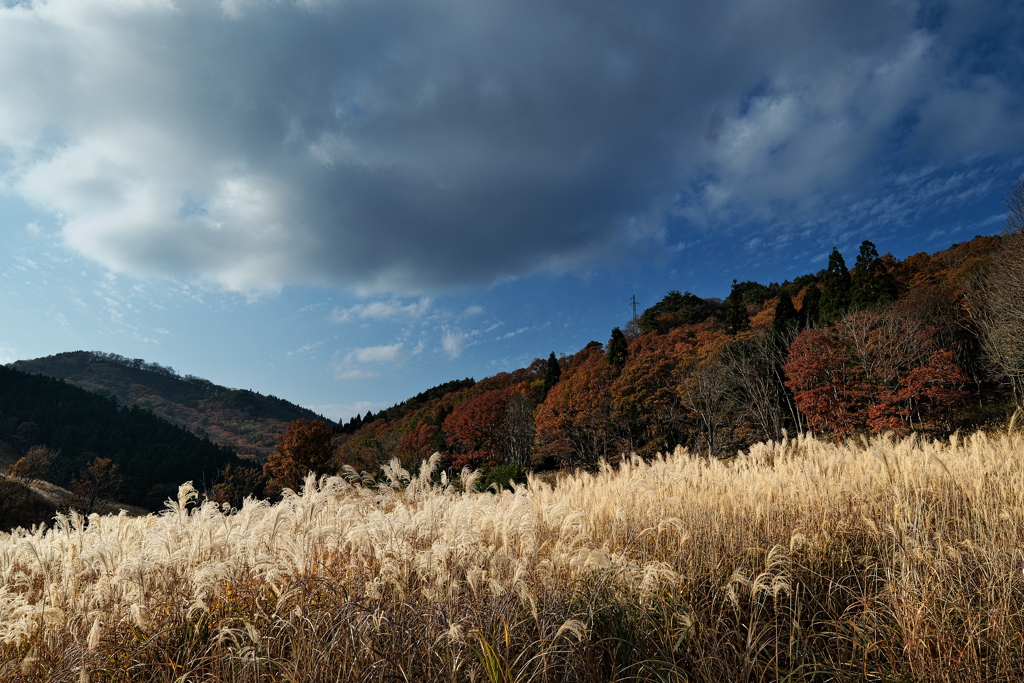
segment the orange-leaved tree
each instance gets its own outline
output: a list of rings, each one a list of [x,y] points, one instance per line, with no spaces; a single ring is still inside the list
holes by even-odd
[[[119,466],[110,459],[97,457],[89,463],[80,476],[74,478],[72,485],[73,494],[72,507],[87,515],[100,511],[105,504],[114,501],[120,493],[123,483],[123,479],[119,472]]]
[[[290,423],[285,434],[279,438],[275,452],[270,455],[264,467],[264,474],[268,480],[268,490],[279,491],[286,488],[298,491],[309,472],[318,475],[333,474],[335,470],[333,458],[334,448],[331,429],[321,420],[308,421],[301,418]]]
[[[966,393],[964,386],[968,381],[957,364],[954,354],[939,346],[935,330],[902,316],[892,309],[882,312],[858,312],[849,315],[827,329],[807,329],[792,343],[784,371],[795,401],[811,429],[831,433],[840,439],[854,432],[892,430],[899,432],[945,430],[949,425],[949,411]]]
[[[33,446],[27,454],[8,467],[6,472],[7,476],[19,479],[26,483],[33,479],[45,479],[50,472],[56,453],[43,446]]]
[[[565,467],[593,467],[601,458],[608,458],[613,452],[613,432],[611,420],[611,398],[609,389],[619,370],[608,364],[601,347],[586,348],[573,356],[565,372],[538,409],[536,416],[537,442],[537,458],[554,461]]]
[[[448,442],[454,453],[450,461],[454,467],[504,464],[511,461],[523,465],[528,461],[533,439],[534,428],[532,414],[533,401],[529,391],[529,382],[525,381],[509,386],[490,390],[458,404],[444,422],[443,429],[448,436]]]

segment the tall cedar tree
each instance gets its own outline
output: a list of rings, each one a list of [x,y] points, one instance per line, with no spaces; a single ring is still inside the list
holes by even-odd
[[[850,307],[851,295],[851,277],[842,255],[835,247],[829,257],[829,263],[823,278],[823,285],[820,304],[819,321],[821,325],[829,325],[841,318]]]
[[[548,393],[558,382],[561,376],[561,368],[553,350],[549,356],[545,369],[544,386],[544,396],[546,397]]]
[[[808,287],[804,295],[799,313],[800,314],[799,325],[801,329],[811,328],[817,326],[820,316],[821,290],[814,281]]]
[[[855,310],[861,310],[873,308],[878,305],[888,303],[896,299],[896,286],[894,278],[884,264],[872,242],[865,240],[861,244],[854,271],[851,275],[851,295],[850,299],[851,307]]]
[[[779,295],[774,312],[773,331],[776,337],[781,337],[799,323],[800,317],[789,294],[783,291]]]
[[[624,334],[619,327],[614,327],[611,333],[611,337],[608,343],[607,352],[607,357],[609,364],[621,368],[625,365],[628,355],[628,344]]]
[[[734,335],[738,332],[749,329],[750,325],[750,318],[744,300],[743,293],[735,279],[734,279],[731,292],[725,303],[725,323],[728,333]]]
[[[310,472],[318,476],[334,473],[333,456],[332,431],[323,421],[317,420],[308,421],[301,418],[290,423],[285,434],[279,438],[275,453],[270,455],[264,467],[264,474],[270,482],[269,487],[278,491],[288,487],[297,492]]]

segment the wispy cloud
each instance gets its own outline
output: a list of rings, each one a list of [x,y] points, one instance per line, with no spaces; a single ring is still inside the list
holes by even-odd
[[[409,354],[404,353],[404,343],[398,342],[392,344],[368,346],[354,349],[342,354],[336,354],[335,359],[331,365],[332,372],[335,378],[343,380],[372,378],[379,376],[383,366],[395,366],[404,361]]]
[[[498,340],[506,340],[512,338],[529,330],[529,327],[521,327],[516,330],[508,332],[498,338]]]
[[[346,359],[352,361],[360,363],[372,363],[394,362],[399,358],[403,346],[400,342],[395,344],[364,347],[355,350],[346,355]]]
[[[446,328],[442,331],[441,342],[441,347],[443,351],[451,360],[460,357],[471,335],[457,328]]]
[[[323,340],[313,342],[309,342],[293,350],[286,351],[285,355],[286,357],[299,356],[304,356],[312,354],[315,350],[319,348],[324,344]]]
[[[335,308],[331,314],[331,321],[338,323],[343,323],[355,320],[370,320],[374,321],[391,320],[408,321],[420,319],[429,312],[432,304],[432,298],[424,297],[413,303],[404,303],[394,300],[377,301],[364,304],[358,304],[345,309]]]

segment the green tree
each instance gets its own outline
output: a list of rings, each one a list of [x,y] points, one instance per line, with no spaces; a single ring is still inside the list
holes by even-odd
[[[800,328],[803,329],[816,326],[819,322],[820,314],[821,291],[816,283],[811,283],[808,287],[804,295],[799,313],[800,315]]]
[[[545,367],[544,386],[544,396],[546,397],[548,393],[558,382],[561,376],[561,367],[553,350],[550,354]]]
[[[624,334],[618,326],[612,329],[611,337],[607,347],[607,357],[609,364],[621,368],[625,365],[628,355],[628,343]]]
[[[676,290],[672,290],[657,304],[649,308],[640,316],[639,325],[640,332],[645,334],[652,332],[664,333],[676,326],[701,323],[713,314],[713,309],[706,301],[689,292],[681,293]]]
[[[734,279],[731,293],[727,298],[725,304],[725,323],[727,332],[734,335],[738,332],[749,329],[750,323],[749,315],[745,305],[742,290]]]
[[[849,309],[851,300],[851,277],[842,255],[837,248],[833,248],[823,280],[819,316],[819,324],[828,325],[836,321],[844,315]]]
[[[851,276],[850,305],[855,310],[869,309],[879,305],[893,301],[896,297],[896,287],[895,280],[879,256],[876,247],[872,242],[865,240],[861,244],[854,270]]]
[[[778,338],[799,324],[800,317],[789,294],[785,292],[781,292],[778,298],[775,309],[773,324],[773,332]]]

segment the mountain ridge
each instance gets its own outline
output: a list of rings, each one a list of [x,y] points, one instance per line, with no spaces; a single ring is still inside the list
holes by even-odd
[[[24,372],[60,379],[91,392],[115,398],[122,407],[135,405],[147,409],[167,421],[215,443],[229,447],[242,456],[261,460],[270,454],[289,423],[299,418],[322,420],[333,426],[331,421],[313,411],[277,397],[243,389],[231,389],[193,375],[181,375],[172,368],[140,359],[131,359],[112,353],[79,350],[9,363],[8,367]]]

